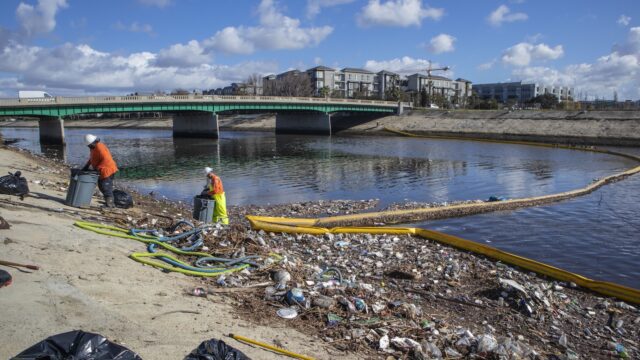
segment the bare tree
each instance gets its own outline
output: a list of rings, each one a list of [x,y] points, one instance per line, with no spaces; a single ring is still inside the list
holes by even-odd
[[[256,86],[259,84],[260,80],[260,75],[256,73],[252,73],[254,74],[249,75],[246,80],[245,82],[247,85],[251,85]]]
[[[309,76],[305,73],[298,73],[296,74],[289,74],[282,77],[276,80],[276,89],[277,95],[281,96],[302,97],[307,97],[312,96],[313,92]]]
[[[190,93],[189,91],[181,88],[177,88],[179,89],[174,89],[171,93],[171,95],[189,95]]]

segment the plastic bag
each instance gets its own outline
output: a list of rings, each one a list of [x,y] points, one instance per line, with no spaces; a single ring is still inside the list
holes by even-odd
[[[69,359],[80,360],[142,360],[137,354],[122,346],[112,343],[102,336],[98,334],[90,333],[77,330],[52,336],[32,346],[11,359],[13,360],[65,360]]]
[[[187,356],[186,356],[184,360],[250,360],[250,358],[240,351],[224,343],[225,341],[214,339],[203,342]]]
[[[115,206],[119,208],[123,208],[127,209],[132,207],[134,204],[133,199],[130,194],[124,191],[115,189],[113,192],[114,198],[114,202]]]
[[[13,174],[11,174],[0,177],[0,193],[19,196],[23,196],[29,193],[28,183],[26,179],[21,176],[21,171],[17,171]]]

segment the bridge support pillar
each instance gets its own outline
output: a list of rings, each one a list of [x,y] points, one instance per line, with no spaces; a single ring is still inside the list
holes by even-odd
[[[40,118],[39,121],[39,133],[40,143],[48,144],[52,144],[65,145],[64,120],[61,118]]]
[[[331,117],[329,114],[319,113],[300,112],[298,113],[276,113],[276,134],[308,134],[331,135]]]
[[[219,135],[218,114],[207,112],[181,112],[173,115],[173,137],[210,138],[217,139]]]

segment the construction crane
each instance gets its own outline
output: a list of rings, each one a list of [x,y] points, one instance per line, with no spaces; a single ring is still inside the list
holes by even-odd
[[[432,64],[431,60],[428,60],[429,65],[427,69],[424,70],[427,72],[427,76],[430,78],[431,76],[431,72],[434,71],[447,71],[451,68],[447,66],[446,66],[439,68],[432,68]]]
[[[431,60],[428,60],[428,67],[424,70],[422,71],[426,71],[427,75],[427,82],[428,92],[429,102],[429,106],[431,106],[432,92],[433,82],[431,78],[431,72],[434,71],[447,71],[451,68],[448,66],[441,67],[435,68],[434,67],[433,69]]]

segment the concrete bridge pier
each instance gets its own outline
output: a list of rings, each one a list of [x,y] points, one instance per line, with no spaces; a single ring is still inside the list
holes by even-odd
[[[317,112],[298,112],[296,113],[276,113],[276,134],[308,134],[331,135],[331,115]]]
[[[64,119],[57,117],[48,117],[44,118],[39,118],[39,136],[41,144],[52,144],[65,145],[64,123]]]
[[[176,137],[201,138],[208,138],[217,139],[219,135],[218,115],[210,112],[197,112],[181,112],[173,114],[173,136]]]

